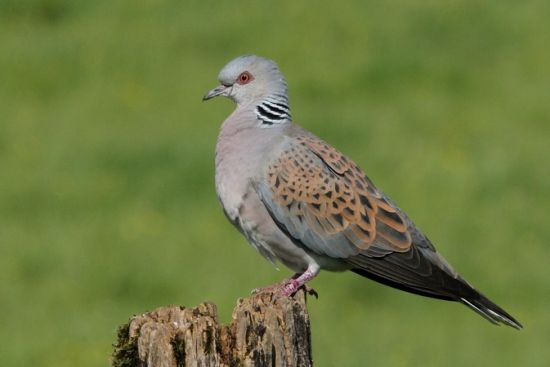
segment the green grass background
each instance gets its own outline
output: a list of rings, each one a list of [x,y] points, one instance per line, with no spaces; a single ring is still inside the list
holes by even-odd
[[[222,321],[228,321],[236,298],[247,295],[252,288],[278,281],[290,273],[276,270],[259,256],[226,221],[216,199],[213,181],[214,146],[220,123],[234,108],[227,99],[201,103],[201,96],[216,84],[217,73],[229,59],[248,52],[275,58],[289,81],[294,120],[324,138],[356,160],[376,183],[410,215],[461,274],[525,324],[523,332],[493,326],[462,306],[404,294],[350,274],[322,273],[313,283],[321,298],[309,302],[313,334],[313,350],[315,366],[547,366],[550,362],[550,225],[550,3],[546,1],[348,1],[123,1],[1,0],[0,5],[0,366],[106,366],[117,327],[133,314],[171,303],[192,306],[208,299],[218,304]]]

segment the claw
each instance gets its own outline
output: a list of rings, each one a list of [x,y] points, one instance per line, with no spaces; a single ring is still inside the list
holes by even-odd
[[[308,295],[313,296],[317,299],[319,298],[319,296],[317,292],[314,288],[307,286],[309,285],[304,285],[303,288]]]

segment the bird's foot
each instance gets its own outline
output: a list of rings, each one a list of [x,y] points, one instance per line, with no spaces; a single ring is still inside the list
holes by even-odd
[[[254,294],[265,292],[270,292],[279,294],[286,297],[294,295],[302,286],[308,294],[313,295],[318,299],[318,295],[316,291],[306,286],[306,283],[313,278],[318,274],[320,269],[317,264],[313,264],[308,267],[303,273],[299,273],[295,274],[292,278],[286,279],[279,283],[269,286],[261,288],[257,288],[252,291],[253,295]]]
[[[290,278],[278,283],[269,286],[252,289],[252,294],[257,294],[266,292],[270,292],[278,295],[286,297],[294,295],[302,287],[306,293],[318,299],[318,293],[312,288],[304,284],[300,284],[300,282],[294,278]]]
[[[286,296],[292,295],[297,289],[293,292],[289,293],[294,287],[294,285],[288,285],[293,282],[297,283],[296,279],[290,278],[291,279],[286,279],[278,283],[271,285],[263,287],[253,289],[251,293],[254,294],[263,293],[267,292],[280,294]]]
[[[283,282],[281,285],[280,291],[282,295],[286,297],[291,296],[295,294],[302,284],[296,279],[292,278],[290,278]]]

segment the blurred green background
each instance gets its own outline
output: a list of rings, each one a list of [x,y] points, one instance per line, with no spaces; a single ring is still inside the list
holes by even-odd
[[[202,103],[201,96],[216,84],[217,73],[226,62],[239,54],[254,53],[276,59],[289,81],[294,119],[354,158],[377,184],[413,218],[461,274],[526,325],[523,331],[494,327],[464,307],[398,292],[353,275],[322,273],[313,283],[321,298],[309,302],[313,332],[313,349],[315,366],[547,366],[550,360],[550,227],[548,222],[550,205],[550,1],[421,1],[348,1],[123,1],[1,0],[0,5],[0,366],[106,366],[117,327],[133,314],[171,303],[192,306],[208,299],[217,303],[222,321],[228,322],[237,297],[246,296],[252,288],[278,281],[290,273],[284,269],[279,272],[259,256],[227,222],[217,202],[213,181],[214,146],[220,123],[234,108],[228,99]]]

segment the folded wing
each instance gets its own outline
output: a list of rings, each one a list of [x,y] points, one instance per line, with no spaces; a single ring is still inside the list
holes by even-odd
[[[368,256],[381,256],[394,252],[407,252],[411,246],[412,241],[409,222],[405,215],[383,195],[354,163],[339,152],[314,136],[299,136],[291,141],[277,158],[268,167],[266,180],[257,185],[257,190],[272,216],[283,229],[298,242],[313,252],[337,258],[347,258],[360,254]]]

